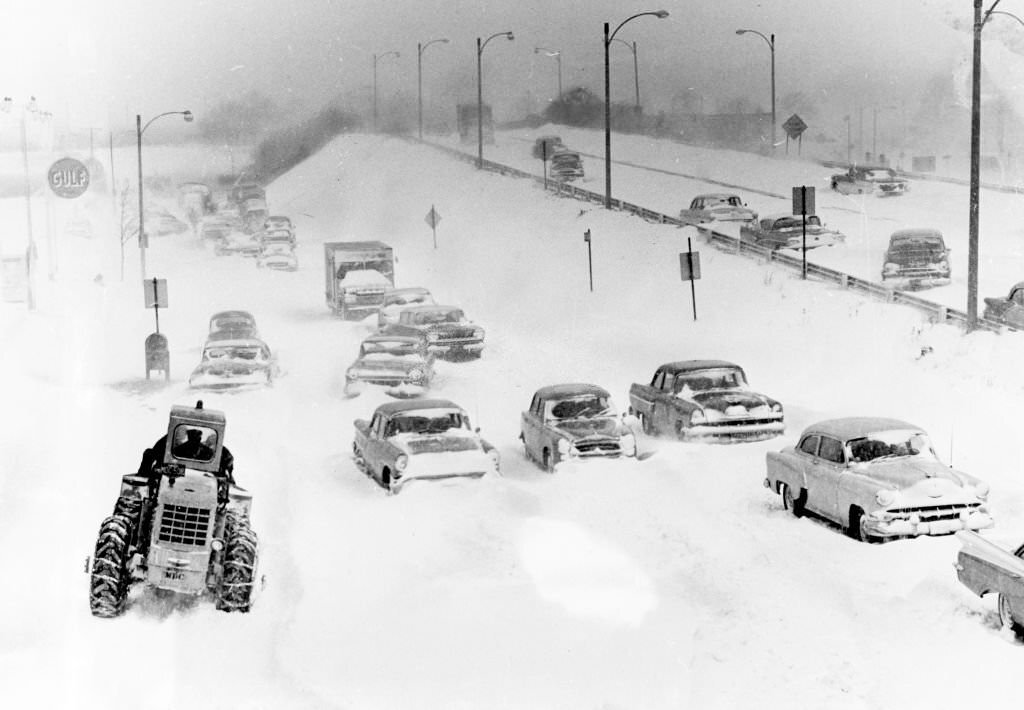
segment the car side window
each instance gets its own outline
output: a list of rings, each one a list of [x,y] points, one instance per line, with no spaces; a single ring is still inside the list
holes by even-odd
[[[830,462],[837,463],[844,463],[844,456],[842,443],[838,440],[830,437],[822,437],[819,450],[819,457]]]
[[[1013,292],[1010,300],[1014,303],[1019,306],[1024,306],[1024,289],[1018,289]]]
[[[662,389],[662,385],[664,381],[665,372],[662,370],[657,370],[651,382],[651,386],[657,389]]]
[[[810,455],[817,455],[819,442],[821,437],[818,435],[811,434],[804,438],[799,445],[799,450]]]
[[[535,395],[531,404],[530,411],[536,415],[541,416],[543,413],[543,404],[539,396]]]

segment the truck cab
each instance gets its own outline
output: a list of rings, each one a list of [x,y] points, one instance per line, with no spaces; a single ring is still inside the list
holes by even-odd
[[[358,320],[377,313],[384,303],[385,294],[394,284],[394,257],[392,248],[383,242],[375,241],[356,242],[328,242],[324,244],[325,256],[325,295],[327,304],[334,314],[349,320]]]

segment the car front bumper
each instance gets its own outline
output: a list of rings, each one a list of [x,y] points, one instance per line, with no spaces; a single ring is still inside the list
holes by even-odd
[[[784,421],[780,419],[776,421],[744,423],[740,422],[725,422],[718,424],[705,424],[692,426],[685,430],[683,438],[687,440],[746,441],[759,441],[776,437],[784,433],[785,429]]]
[[[945,535],[962,530],[975,531],[992,527],[995,521],[986,510],[965,510],[955,516],[932,520],[920,520],[916,516],[889,518],[890,513],[870,513],[863,519],[864,531],[869,535],[882,538],[888,538]]]

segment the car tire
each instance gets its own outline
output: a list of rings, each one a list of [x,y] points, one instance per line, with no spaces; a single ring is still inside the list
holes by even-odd
[[[687,427],[685,422],[681,419],[674,421],[673,427],[673,431],[676,438],[681,441],[685,439],[686,435]]]
[[[392,492],[391,483],[391,473],[388,468],[384,468],[381,473],[381,485],[390,493]]]
[[[549,473],[553,473],[555,469],[555,461],[551,451],[549,448],[544,448],[542,454],[542,466],[545,471]]]
[[[869,535],[865,532],[864,517],[863,511],[859,507],[853,506],[850,511],[849,518],[849,523],[845,533],[852,539],[862,542],[875,543],[881,541],[877,538]]]
[[[792,487],[785,483],[780,483],[782,502],[783,500],[783,508],[791,513],[795,517],[799,518],[803,516],[804,511],[803,498],[802,490],[799,496],[794,496]]]
[[[997,600],[997,609],[1000,622],[1002,628],[1010,629],[1014,635],[1019,640],[1024,640],[1024,627],[1014,619],[1010,603],[1009,598],[1002,594],[999,594]]]

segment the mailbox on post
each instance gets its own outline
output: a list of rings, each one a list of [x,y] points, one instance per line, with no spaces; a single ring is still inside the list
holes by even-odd
[[[159,332],[159,309],[168,307],[167,284],[165,279],[152,278],[143,281],[145,307],[154,309],[156,321],[156,331],[148,336],[145,341],[146,379],[150,379],[151,371],[163,371],[167,381],[170,377],[169,366],[169,350],[167,337]]]

